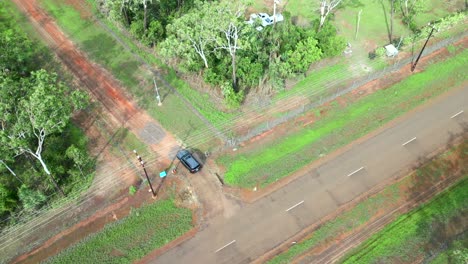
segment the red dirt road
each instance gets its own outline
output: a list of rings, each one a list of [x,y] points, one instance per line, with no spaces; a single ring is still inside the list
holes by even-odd
[[[83,88],[87,90],[106,110],[103,115],[112,115],[111,121],[106,118],[106,125],[114,132],[120,127],[125,127],[156,153],[146,161],[148,166],[152,166],[151,171],[160,171],[166,168],[176,154],[172,153],[180,147],[173,136],[166,131],[143,110],[139,109],[133,101],[125,95],[124,90],[118,82],[100,66],[93,63],[74,45],[55,23],[53,19],[39,6],[39,1],[33,0],[29,1],[13,0],[16,5],[29,17],[33,25],[67,68],[79,81]],[[26,242],[23,238],[15,243],[32,247],[36,247],[35,250],[17,258],[15,262],[37,262],[57,253],[61,249],[65,248],[87,235],[95,232],[106,223],[113,221],[109,212],[114,210],[113,205],[100,211],[83,221],[51,238],[41,245],[37,241],[31,239]],[[215,206],[216,201],[222,200],[222,190],[215,176],[207,175],[209,170],[206,166],[199,176],[188,183],[197,187],[192,189],[197,191],[194,200],[199,200],[203,202],[203,209],[211,213],[221,213],[223,205]],[[109,171],[105,173],[108,178],[100,181],[104,183],[108,180],[116,182],[116,178],[121,178],[123,171],[119,166],[113,167],[104,165]],[[96,187],[94,183],[91,189],[97,192],[102,190],[109,191],[109,186]],[[134,206],[131,200],[123,202],[122,208]],[[41,237],[41,230],[36,229],[30,237]],[[124,210],[120,214],[116,211],[119,218],[125,216],[128,212]],[[78,208],[76,214],[92,214],[92,212],[83,212]],[[179,173],[174,178],[181,179],[188,178]],[[101,193],[97,204],[101,203],[105,193]],[[66,224],[59,222],[54,227],[59,227]],[[129,155],[133,157],[133,153],[124,153],[125,156]],[[189,236],[196,231],[192,232],[183,237]],[[152,138],[145,138],[148,134]],[[23,253],[17,250],[16,254]],[[159,179],[152,183],[157,183]]]
[[[83,83],[85,88],[106,108],[121,125],[126,127],[138,137],[141,129],[150,122],[158,124],[146,112],[140,109],[133,103],[131,99],[125,96],[124,90],[117,81],[108,74],[100,67],[92,62],[83,54],[76,47],[58,27],[45,11],[42,10],[36,0],[25,1],[19,0],[13,0],[29,17],[40,34],[44,37],[60,59],[75,76]],[[148,144],[151,148],[159,154],[159,161],[169,164],[170,150],[178,145],[174,137],[164,130],[159,139],[157,144]],[[144,142],[146,140],[140,139]]]

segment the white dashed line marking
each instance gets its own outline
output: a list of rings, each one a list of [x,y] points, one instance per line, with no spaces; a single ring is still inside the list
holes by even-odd
[[[360,168],[347,175],[349,177],[358,172],[362,170],[363,169],[365,168],[363,167]]]
[[[294,205],[287,209],[286,208],[286,212],[287,212],[302,204],[303,202],[304,204],[304,200],[302,200],[302,201]]]
[[[457,113],[450,117],[452,119],[461,114],[465,111],[462,110],[461,111]]]
[[[404,146],[410,143],[415,140],[416,140],[416,137],[413,138],[402,144],[402,146]]]
[[[236,240],[234,240],[230,242],[217,250],[214,252],[216,253],[227,247],[232,244],[236,242]]]

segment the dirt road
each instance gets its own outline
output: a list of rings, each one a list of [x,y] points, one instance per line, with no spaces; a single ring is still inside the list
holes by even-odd
[[[154,151],[156,158],[147,163],[155,173],[167,168],[174,158],[180,147],[176,139],[157,122],[135,104],[125,93],[119,82],[114,79],[102,68],[88,59],[85,54],[78,49],[60,29],[49,15],[41,8],[37,0],[12,0],[16,5],[27,15],[35,28],[65,66],[76,78],[84,90],[88,90],[94,99],[100,103],[105,109],[107,115],[109,114],[113,117],[106,120],[112,128],[117,129],[122,127],[126,128]],[[108,182],[118,183],[121,177],[126,177],[129,172],[134,174],[131,167],[113,163],[104,165],[110,171],[103,176],[108,177],[107,180],[100,179],[92,188],[93,195],[84,198],[85,202],[91,206],[85,206],[83,202],[78,203],[83,207],[69,208],[64,208],[57,210],[57,214],[45,217],[43,221],[39,219],[30,225],[28,225],[24,231],[16,230],[22,234],[18,236],[5,234],[4,238],[9,237],[8,243],[0,243],[0,252],[12,251],[19,248],[25,249],[31,246],[41,246],[37,243],[43,238],[40,230],[50,229],[49,225],[54,224],[54,229],[70,225],[61,221],[59,210],[71,215],[84,215],[83,208],[91,208],[93,203],[102,204],[107,191],[116,192],[108,186]],[[217,201],[225,199],[216,176],[209,173],[209,166],[205,166],[205,170],[195,178],[191,179],[189,183],[195,186],[196,196],[202,203],[202,208],[206,216],[223,213],[224,204]],[[59,242],[47,241],[48,246]],[[133,153],[124,153],[127,155],[133,157]],[[84,212],[89,216],[93,212]],[[179,179],[187,178],[182,175]],[[68,235],[73,238],[73,233]],[[22,252],[17,250],[17,254]]]
[[[195,237],[155,259],[146,262],[153,263],[248,263],[275,247],[283,241],[331,213],[381,183],[409,170],[416,164],[438,149],[442,148],[467,130],[468,122],[468,85],[466,81],[462,86],[420,107],[389,127],[370,138],[352,146],[349,150],[330,161],[320,165],[281,189],[241,209],[229,219],[219,217],[214,219],[206,229],[198,233]]]

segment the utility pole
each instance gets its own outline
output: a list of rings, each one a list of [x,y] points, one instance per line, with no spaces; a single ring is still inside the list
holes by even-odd
[[[156,97],[158,101],[158,106],[161,106],[162,105],[158,89],[156,82],[154,77],[153,76],[153,80],[155,88],[156,93]]]
[[[417,64],[427,44],[435,29],[435,28],[433,25],[430,33],[428,36],[428,37],[425,42],[424,45],[421,50],[415,62],[414,61],[414,65],[413,63],[411,67],[411,72],[413,72],[416,67]]]
[[[137,158],[143,169],[147,180],[149,184],[153,197],[154,199],[157,196],[154,190],[150,180],[148,174],[144,165],[144,161],[142,160],[141,156],[138,155],[136,150],[133,150],[133,151],[137,157]]]
[[[274,2],[273,18],[273,22],[274,21],[273,23],[275,26],[276,22],[276,5],[280,3],[280,0],[273,0]]]

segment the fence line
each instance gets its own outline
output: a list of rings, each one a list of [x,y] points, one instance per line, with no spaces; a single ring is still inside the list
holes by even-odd
[[[236,142],[239,143],[246,141],[294,118],[335,99],[356,89],[371,81],[378,79],[392,72],[400,69],[412,61],[412,57],[408,57],[403,59],[398,59],[391,65],[386,66],[384,69],[373,72],[369,72],[366,76],[358,78],[357,80],[353,80],[352,84],[348,86],[344,85],[347,80],[341,81],[335,85],[322,90],[311,98],[309,103],[297,106],[296,108],[289,111],[280,117],[268,121],[253,128],[245,135],[240,136],[236,138]],[[468,36],[468,32],[464,32],[452,37],[444,39],[426,48],[423,53],[423,56],[430,54],[437,50],[447,46]],[[337,89],[331,94],[326,94],[330,91],[333,91],[333,89]],[[341,89],[339,85],[343,85]]]

